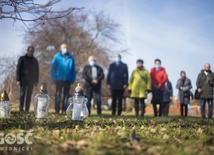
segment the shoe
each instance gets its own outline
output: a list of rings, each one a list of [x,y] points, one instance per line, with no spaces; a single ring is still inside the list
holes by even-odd
[[[141,117],[144,117],[144,113],[141,113]]]

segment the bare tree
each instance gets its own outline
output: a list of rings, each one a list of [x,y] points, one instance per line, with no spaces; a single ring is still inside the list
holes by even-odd
[[[16,82],[15,77],[16,65],[17,57],[9,57],[3,56],[5,57],[0,57],[0,67],[1,65],[0,74],[0,79],[4,79],[0,82],[0,90],[4,89],[5,90],[7,91],[11,99],[12,96],[15,96],[13,97],[17,96],[17,92],[18,88],[15,84]]]
[[[94,55],[99,58],[101,65],[106,66],[106,64],[109,64],[109,57],[113,53],[120,52],[115,48],[119,42],[118,37],[120,35],[119,26],[120,25],[102,12],[89,12],[79,11],[71,14],[62,19],[56,19],[48,21],[43,25],[39,25],[39,26],[27,32],[26,36],[27,40],[30,44],[34,45],[37,50],[38,57],[46,63],[50,63],[53,56],[59,48],[62,43],[67,43],[70,50],[76,61],[77,71],[87,63],[87,57],[90,55]]]
[[[93,12],[79,11],[77,12],[73,12],[64,18],[56,19],[47,21],[44,25],[40,25],[31,30],[27,32],[26,38],[28,43],[34,45],[37,51],[36,52],[40,62],[40,65],[47,66],[42,68],[47,68],[47,71],[42,71],[40,78],[50,80],[50,64],[54,54],[58,51],[61,44],[63,43],[67,43],[70,51],[74,58],[75,59],[77,75],[77,81],[82,82],[82,70],[84,66],[88,63],[87,59],[91,54],[97,57],[98,64],[102,66],[106,71],[110,61],[111,55],[121,51],[118,50],[117,46],[119,46],[120,40],[118,39],[122,34],[120,31],[120,25],[107,15],[103,12]]]
[[[12,19],[15,21],[22,21],[25,25],[25,22],[29,22],[44,21],[57,18],[61,18],[66,16],[75,10],[80,10],[84,8],[82,8],[68,7],[67,9],[58,11],[52,9],[54,5],[55,5],[61,1],[62,0],[51,0],[44,4],[39,4],[34,2],[34,0],[0,0],[0,19],[2,19],[7,18]],[[28,14],[28,18],[24,15]],[[51,14],[51,17],[47,15]]]
[[[110,62],[110,59],[113,54],[118,53],[117,46],[120,42],[119,37],[121,35],[120,31],[120,27],[118,23],[113,20],[107,15],[103,12],[91,12],[79,11],[77,12],[73,12],[65,17],[63,18],[55,18],[55,19],[46,21],[45,24],[39,24],[38,26],[39,21],[37,21],[33,24],[38,25],[33,29],[26,31],[26,35],[25,40],[28,45],[33,45],[35,48],[35,57],[37,57],[39,61],[40,74],[39,81],[47,83],[49,95],[54,99],[55,85],[51,82],[50,71],[50,67],[53,56],[58,51],[61,44],[66,43],[68,44],[69,50],[75,59],[77,75],[77,82],[83,82],[82,77],[82,71],[84,66],[88,63],[87,60],[90,55],[93,55],[97,57],[97,63],[103,67],[106,72],[107,68]],[[10,64],[7,60],[2,58],[0,61],[2,66],[5,65],[5,70],[0,70],[1,75],[5,73],[9,67],[13,70],[8,72],[11,79],[7,78],[4,83],[4,88],[12,92],[12,98],[17,101],[19,93],[17,85],[15,85],[15,71],[16,67],[17,59]],[[108,91],[105,86],[103,83],[103,94],[107,95]],[[12,88],[13,89],[9,90],[10,83]],[[74,84],[70,91],[74,90]],[[51,19],[53,15],[49,15]]]

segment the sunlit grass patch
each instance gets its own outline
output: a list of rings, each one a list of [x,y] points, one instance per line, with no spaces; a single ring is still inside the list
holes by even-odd
[[[11,120],[0,120],[0,130],[4,133],[12,133],[17,134],[21,132],[25,133],[32,132],[33,136],[29,138],[33,143],[33,150],[23,152],[26,154],[94,154],[183,154],[202,154],[211,154],[214,150],[214,131],[213,120],[204,120],[198,117],[194,117],[182,118],[178,116],[174,116],[157,118],[148,115],[143,118],[140,117],[136,118],[133,113],[123,113],[121,117],[116,116],[112,117],[110,111],[104,111],[102,116],[96,115],[96,111],[93,111],[91,116],[90,116],[83,122],[76,122],[68,120],[67,115],[49,113],[48,118],[44,120],[35,120],[33,112],[27,113],[12,112]],[[20,154],[20,151],[6,151],[7,153]]]

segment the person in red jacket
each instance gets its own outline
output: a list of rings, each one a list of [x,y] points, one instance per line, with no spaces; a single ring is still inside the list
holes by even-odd
[[[159,59],[155,59],[154,64],[155,62],[155,67],[152,68],[150,73],[151,77],[152,85],[152,98],[151,103],[153,104],[154,116],[155,118],[158,114],[160,116],[162,115],[163,99],[163,95],[165,88],[165,84],[167,80],[167,75],[164,67],[161,67],[161,60]],[[159,104],[159,111],[157,108],[157,104]]]

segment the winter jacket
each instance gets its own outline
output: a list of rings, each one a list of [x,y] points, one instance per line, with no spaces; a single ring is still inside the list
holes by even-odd
[[[60,81],[68,81],[72,83],[74,83],[76,79],[75,62],[73,57],[69,54],[64,55],[60,52],[59,52],[55,54],[52,60],[51,67],[51,74],[52,80],[53,82]]]
[[[171,101],[170,97],[173,96],[173,89],[172,85],[170,81],[167,81],[165,84],[165,90],[163,94],[163,102],[171,102]]]
[[[159,90],[164,91],[165,89],[165,84],[167,80],[167,75],[165,70],[166,69],[162,67],[158,70],[155,69],[157,68],[152,68],[150,73],[152,82],[152,91],[154,91],[157,89],[153,86],[156,85],[161,84],[161,86]]]
[[[128,70],[127,65],[121,62],[117,63],[119,64],[114,63],[110,64],[109,71],[108,69],[107,81],[107,85],[110,85],[112,90],[122,90],[124,89],[124,85],[128,85]]]
[[[208,75],[205,74],[203,69],[200,74],[199,72],[199,74],[197,78],[196,84],[197,88],[201,88],[202,90],[200,97],[200,98],[205,99],[211,99],[213,98],[213,94],[214,78],[214,73],[212,73],[211,69],[208,73]]]
[[[38,83],[39,77],[39,69],[38,60],[34,57],[28,56],[27,54],[25,55],[20,57],[18,61],[16,73],[16,80],[21,82],[26,81],[31,82],[35,84],[36,83]]]
[[[185,80],[183,84],[183,79],[181,78],[179,79],[178,80],[176,86],[176,87],[179,91],[178,92],[178,102],[182,104],[189,104],[190,102],[190,97],[191,93],[190,91],[192,87],[191,80],[189,78],[185,78]],[[183,88],[181,91],[180,87],[184,87]]]
[[[85,81],[85,88],[100,88],[101,86],[102,80],[104,79],[104,75],[103,70],[100,66],[96,65],[95,66],[97,70],[97,79],[95,79],[99,82],[95,85],[96,84],[92,84],[92,79],[93,81],[92,76],[92,66],[88,65],[84,67],[83,71],[82,76]]]
[[[129,84],[128,89],[131,90],[131,94],[130,97],[133,98],[147,98],[147,90],[151,90],[151,78],[149,72],[144,68],[141,70],[135,69],[132,73],[131,75]]]

